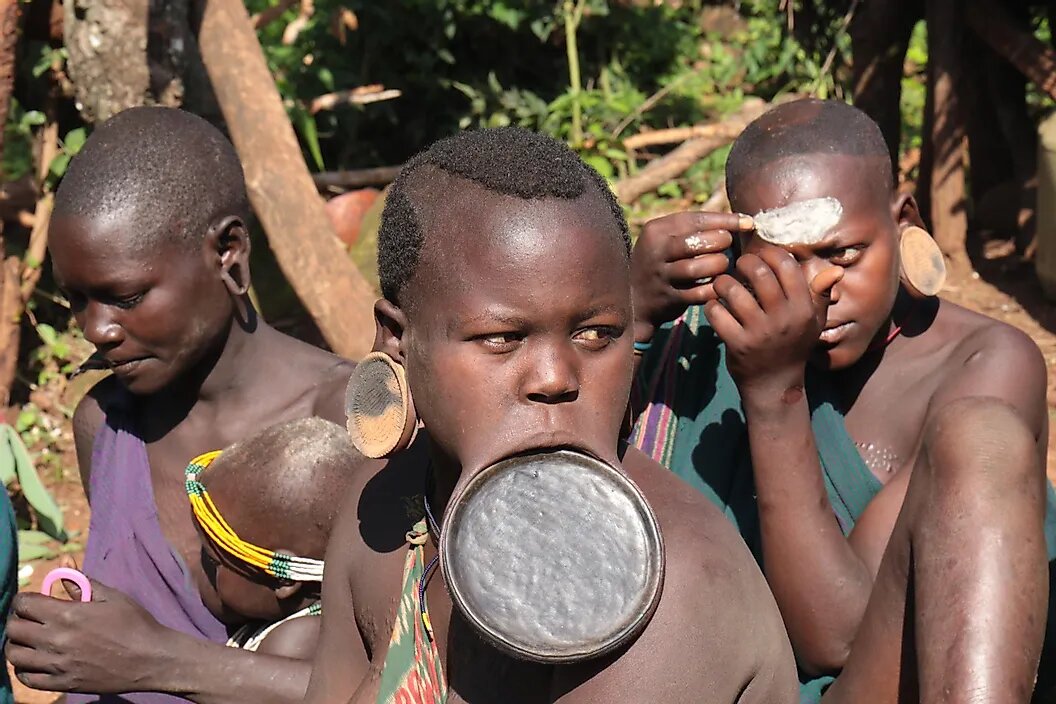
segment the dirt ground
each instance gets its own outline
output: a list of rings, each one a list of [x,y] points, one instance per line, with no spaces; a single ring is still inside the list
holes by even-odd
[[[1043,353],[1049,367],[1048,393],[1050,418],[1056,418],[1056,331],[1056,306],[1044,300],[1031,264],[1022,261],[1002,244],[996,244],[975,262],[978,272],[967,278],[951,281],[942,295],[948,299],[1020,328],[1033,338]],[[86,541],[89,519],[89,512],[76,473],[70,470],[62,482],[53,482],[50,487],[64,511],[68,527],[82,545]],[[76,553],[59,559],[34,563],[34,571],[26,590],[38,590],[43,577],[52,567],[68,563],[71,558],[79,564],[82,554]],[[15,696],[17,704],[49,704],[56,701],[56,695],[28,689],[15,681]],[[1056,483],[1056,436],[1050,433],[1048,452],[1048,473],[1050,478]],[[74,467],[75,461],[71,455],[67,464]]]

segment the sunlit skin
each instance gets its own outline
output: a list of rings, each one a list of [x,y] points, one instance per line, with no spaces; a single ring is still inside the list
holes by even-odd
[[[551,667],[512,660],[482,642],[453,608],[440,573],[430,581],[426,595],[452,702],[589,702],[624,699],[630,691],[658,701],[789,702],[795,698],[792,658],[771,599],[743,544],[719,513],[641,454],[618,443],[631,381],[631,303],[626,254],[606,203],[592,193],[577,200],[546,199],[528,202],[495,194],[451,177],[435,175],[452,198],[442,221],[425,223],[427,238],[416,270],[397,303],[378,301],[378,346],[406,366],[414,400],[424,426],[412,447],[363,476],[350,495],[330,545],[325,585],[323,635],[307,700],[311,702],[374,702],[392,628],[406,547],[404,535],[417,517],[408,516],[408,499],[426,490],[429,463],[435,487],[429,498],[439,520],[453,491],[486,465],[520,451],[568,446],[621,465],[643,490],[657,514],[667,543],[667,573],[661,604],[643,635],[625,651],[582,666]],[[428,542],[426,560],[436,553]]]
[[[201,568],[202,543],[189,511],[183,473],[189,458],[231,444],[276,423],[317,414],[343,424],[343,388],[353,365],[280,333],[261,322],[244,292],[249,285],[249,238],[243,222],[234,214],[217,218],[197,245],[161,240],[145,247],[127,224],[138,221],[130,210],[95,218],[54,218],[51,224],[49,246],[54,272],[86,337],[111,366],[114,374],[96,385],[74,413],[74,431],[83,486],[89,486],[93,445],[108,404],[129,396],[136,405],[137,431],[145,442],[160,526],[198,585],[208,581]],[[148,613],[115,590],[97,584],[95,602],[83,605],[20,594],[9,627],[8,657],[22,682],[37,689],[104,693],[148,690],[179,693],[196,701],[301,701],[310,671],[306,663],[243,652],[203,642],[159,625]],[[92,511],[109,510],[95,501]]]
[[[764,243],[737,215],[697,214],[691,229],[655,228],[635,276],[644,333],[685,308],[671,308],[673,286],[662,296],[663,265],[657,251],[678,249],[663,242],[695,236],[718,246],[732,234],[743,251],[732,273],[690,290],[706,304],[706,316],[727,347],[727,362],[745,408],[759,508],[766,576],[778,602],[800,665],[809,673],[840,673],[824,701],[1029,701],[1041,643],[1047,587],[1042,521],[1044,494],[1042,454],[1047,440],[1044,361],[1030,339],[1012,328],[939,299],[915,300],[899,285],[898,239],[904,228],[922,225],[912,198],[893,192],[882,157],[812,154],[786,157],[740,180],[729,196],[735,212],[753,213],[823,196],[840,200],[844,215],[818,245],[780,248]],[[828,502],[803,389],[807,363],[826,371],[839,389],[848,432],[859,446],[881,448],[883,461],[870,461],[870,469],[885,486],[867,507],[849,538],[844,539]],[[765,119],[795,121],[813,106],[796,103]],[[916,597],[906,606],[910,578]]]

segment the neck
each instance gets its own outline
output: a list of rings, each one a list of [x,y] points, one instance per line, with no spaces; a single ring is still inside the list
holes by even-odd
[[[245,325],[234,319],[209,351],[182,377],[166,388],[145,400],[158,409],[171,409],[171,413],[183,418],[194,406],[215,404],[221,399],[229,399],[259,374],[258,368],[267,355],[274,353],[272,338],[278,333],[261,321],[254,321],[254,325]]]
[[[461,468],[459,464],[442,455],[435,447],[430,447],[429,454],[429,469],[427,475],[427,484],[424,489],[432,515],[438,526],[442,524],[447,507],[456,486],[461,476]]]

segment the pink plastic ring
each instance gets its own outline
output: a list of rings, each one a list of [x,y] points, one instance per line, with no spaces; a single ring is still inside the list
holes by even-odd
[[[51,596],[51,590],[55,583],[61,580],[68,580],[73,582],[80,588],[81,594],[80,602],[90,602],[92,590],[90,582],[86,575],[75,569],[63,567],[52,569],[44,578],[41,589],[41,593]]]

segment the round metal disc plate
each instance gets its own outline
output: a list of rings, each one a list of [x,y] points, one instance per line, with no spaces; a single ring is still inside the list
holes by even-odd
[[[588,456],[567,450],[512,458],[493,465],[474,477],[447,511],[441,533],[441,566],[454,604],[490,643],[516,657],[546,663],[566,663],[597,657],[627,643],[645,627],[659,601],[664,569],[664,549],[655,515],[638,488],[621,471]]]

